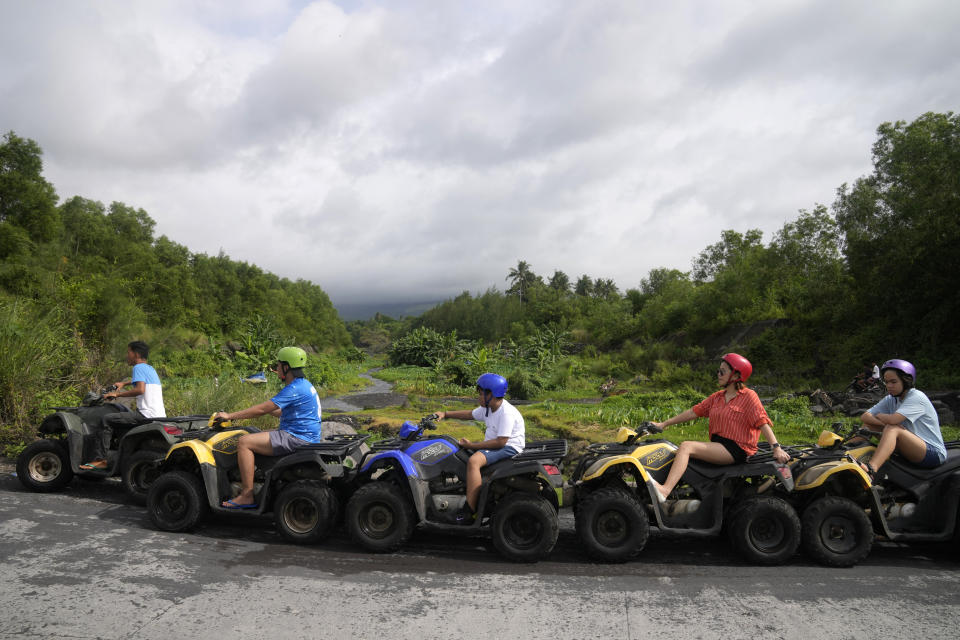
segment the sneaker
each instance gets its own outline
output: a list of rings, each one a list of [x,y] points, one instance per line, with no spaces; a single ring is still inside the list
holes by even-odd
[[[470,525],[474,524],[476,515],[468,506],[463,506],[457,513],[454,520],[456,524],[465,525]]]

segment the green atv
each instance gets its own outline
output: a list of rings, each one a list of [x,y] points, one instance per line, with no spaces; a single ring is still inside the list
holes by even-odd
[[[54,407],[54,412],[42,420],[38,432],[40,439],[28,445],[17,458],[17,477],[26,489],[39,492],[52,492],[64,489],[75,476],[91,480],[120,476],[125,490],[134,501],[143,504],[150,484],[155,476],[155,465],[164,455],[170,447],[206,424],[207,416],[190,416],[154,419],[146,419],[129,429],[99,429],[106,414],[129,411],[121,404],[105,402],[103,395],[114,388],[88,392],[79,407]],[[108,463],[105,469],[80,468],[90,458],[90,443],[94,437],[104,437]]]
[[[236,446],[241,436],[260,431],[252,427],[230,427],[228,423],[218,424],[211,418],[211,426],[192,439],[183,441],[170,449],[165,459],[159,466],[159,476],[151,487],[147,500],[148,515],[158,529],[169,531],[186,531],[192,529],[209,513],[232,513],[244,516],[256,516],[272,513],[282,536],[295,543],[316,543],[325,538],[339,519],[342,503],[352,492],[357,469],[368,448],[365,442],[370,436],[366,434],[335,435],[282,456],[255,456],[256,469],[254,483],[256,505],[250,508],[232,509],[223,507],[222,502],[237,496],[241,488]]]

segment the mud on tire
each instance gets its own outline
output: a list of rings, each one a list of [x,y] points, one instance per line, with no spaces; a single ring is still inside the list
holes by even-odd
[[[273,506],[275,522],[284,537],[294,543],[303,544],[317,543],[324,539],[331,532],[336,516],[336,507],[337,497],[331,488],[323,483],[307,480],[301,480],[287,485],[279,494]]]
[[[353,540],[365,548],[377,552],[388,552],[398,550],[411,536],[416,522],[416,516],[409,501],[400,488],[390,482],[372,482],[359,488],[350,499],[346,508],[346,525]]]
[[[836,496],[828,496],[817,499],[804,510],[801,523],[802,529],[802,542],[804,550],[809,557],[822,565],[838,567],[848,567],[857,564],[869,554],[873,544],[874,532],[869,518],[862,508],[848,498]]]
[[[769,496],[756,496],[744,501],[737,509],[731,522],[728,534],[734,547],[750,562],[763,565],[773,565],[785,563],[797,552],[801,538],[801,523],[793,507],[782,499]]]
[[[186,471],[176,470],[161,475],[151,486],[147,495],[147,509],[151,522],[159,529],[167,531],[187,531],[196,526],[208,512],[209,508],[201,481],[194,475]]]
[[[559,523],[556,511],[551,504],[539,496],[522,493],[512,493],[504,498],[496,505],[491,524],[491,533],[494,545],[503,556],[513,561],[530,563],[538,561],[550,553],[556,543],[559,533]]]
[[[74,475],[70,463],[69,455],[64,444],[57,440],[44,439],[33,442],[24,449],[18,457],[16,466],[18,478],[25,487],[33,491],[44,492],[50,492],[57,491],[63,488],[73,479]]]
[[[576,512],[576,531],[588,555],[594,559],[607,562],[623,562],[637,555],[646,544],[649,534],[649,519],[643,506],[627,491],[619,488],[604,487],[586,495]]]

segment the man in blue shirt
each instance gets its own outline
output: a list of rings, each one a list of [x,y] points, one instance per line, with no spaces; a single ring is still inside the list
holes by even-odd
[[[113,383],[117,390],[104,394],[104,400],[112,400],[119,397],[136,397],[136,410],[112,413],[103,416],[101,426],[91,425],[91,432],[89,443],[92,460],[79,466],[83,469],[107,469],[105,438],[109,443],[109,438],[105,435],[138,425],[165,415],[161,382],[154,368],[146,362],[149,352],[149,346],[140,340],[128,343],[127,356],[127,363],[133,367],[131,379]],[[126,386],[132,386],[132,389],[124,390]]]
[[[231,413],[219,412],[213,416],[225,420],[249,419],[269,414],[281,418],[277,430],[243,435],[238,442],[237,452],[238,466],[241,477],[241,491],[237,496],[222,503],[222,507],[232,509],[243,509],[256,508],[253,484],[255,469],[255,454],[267,456],[278,456],[290,453],[305,445],[321,442],[321,407],[316,389],[304,376],[303,369],[307,359],[306,353],[298,347],[283,347],[278,353],[275,371],[285,384],[284,388],[271,399],[243,410]]]

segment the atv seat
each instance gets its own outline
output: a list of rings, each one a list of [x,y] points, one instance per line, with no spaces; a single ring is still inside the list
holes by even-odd
[[[894,453],[891,457],[888,463],[900,468],[910,474],[918,478],[929,479],[933,478],[945,473],[954,471],[960,467],[960,448],[955,448],[947,447],[947,457],[944,463],[932,468],[921,467],[911,462],[898,453]]]

